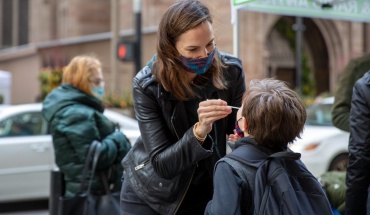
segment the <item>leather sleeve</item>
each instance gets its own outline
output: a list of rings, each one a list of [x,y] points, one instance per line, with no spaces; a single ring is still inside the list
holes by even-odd
[[[354,61],[350,61],[341,75],[338,84],[337,89],[335,93],[335,100],[332,109],[332,121],[334,126],[340,129],[349,132],[349,119],[351,104],[352,89],[356,80],[354,80],[354,75],[356,64]]]

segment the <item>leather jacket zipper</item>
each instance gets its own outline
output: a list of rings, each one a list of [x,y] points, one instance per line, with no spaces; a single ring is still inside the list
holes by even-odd
[[[144,167],[148,164],[150,160],[148,158],[147,160],[140,164],[135,167],[135,171],[139,170]]]
[[[175,215],[176,215],[177,212],[187,192],[190,186],[193,176],[195,172],[195,168],[197,167],[193,167],[192,170],[191,176],[186,187],[185,191],[182,196],[180,200],[175,209],[174,214]],[[175,127],[173,123],[173,117],[171,117],[171,124],[174,131],[179,141],[179,139],[180,139],[177,132]],[[197,164],[198,166],[198,163]]]
[[[193,167],[191,176],[189,181],[186,187],[185,191],[176,207],[175,212],[174,210],[174,215],[176,215],[177,212],[180,207],[181,204],[184,199],[185,196],[189,188],[193,177],[195,172],[195,167]]]

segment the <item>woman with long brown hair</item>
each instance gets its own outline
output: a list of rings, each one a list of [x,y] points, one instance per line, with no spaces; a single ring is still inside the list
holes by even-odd
[[[212,175],[215,162],[226,154],[226,147],[227,135],[233,133],[236,112],[231,106],[240,106],[245,87],[244,74],[240,60],[217,49],[212,25],[213,20],[207,7],[199,1],[193,0],[178,1],[166,11],[161,20],[158,31],[157,48],[157,53],[154,57],[136,76],[133,81],[133,94],[135,111],[139,124],[141,136],[123,162],[125,170],[121,194],[121,204],[122,214],[203,214],[206,204],[212,197]]]

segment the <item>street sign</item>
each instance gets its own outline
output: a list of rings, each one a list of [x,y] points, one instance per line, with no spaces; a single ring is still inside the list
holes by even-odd
[[[353,21],[366,22],[370,22],[370,0],[349,0],[345,1],[325,0],[231,0],[232,12],[236,9],[245,10],[268,13],[296,16],[318,18],[326,18],[331,19]]]

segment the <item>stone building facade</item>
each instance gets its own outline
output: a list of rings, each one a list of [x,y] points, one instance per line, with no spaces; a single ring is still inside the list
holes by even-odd
[[[132,78],[137,72],[132,62],[119,62],[116,76],[112,76],[112,55],[111,32],[112,9],[111,5],[113,1],[119,1],[119,36],[129,41],[134,39],[134,26],[133,0],[4,0],[0,0],[0,10],[3,17],[0,21],[0,70],[8,71],[12,74],[11,99],[12,104],[34,102],[40,92],[40,84],[37,78],[42,67],[64,66],[74,56],[80,54],[94,54],[102,61],[107,91],[126,91],[131,89]],[[349,59],[359,56],[370,51],[370,24],[366,23],[314,18],[303,18],[305,29],[303,36],[303,47],[304,65],[314,82],[313,89],[316,95],[326,92],[334,92],[338,78]],[[294,23],[294,17],[255,12],[240,11],[240,57],[243,62],[246,77],[246,81],[257,78],[274,77],[287,81],[294,87],[295,67],[295,55],[291,37],[284,35],[283,30],[288,30]],[[142,0],[142,60],[141,64],[145,65],[155,52],[156,34],[161,15],[175,0]],[[214,17],[215,40],[219,50],[233,54],[233,27],[231,23],[230,0],[214,0],[210,1],[202,0],[210,9]],[[115,89],[109,87],[113,82],[117,85]]]

